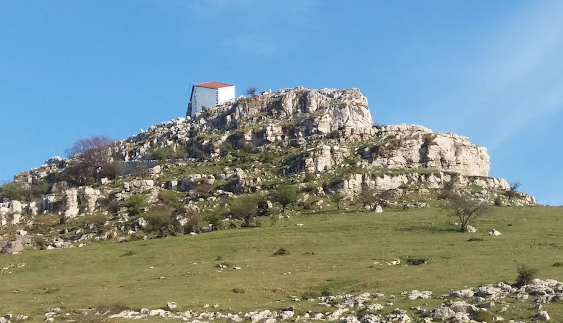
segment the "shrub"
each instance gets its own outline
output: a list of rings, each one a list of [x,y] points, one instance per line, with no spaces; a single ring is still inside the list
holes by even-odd
[[[538,269],[531,268],[524,265],[521,265],[517,267],[518,276],[514,285],[517,287],[521,287],[522,286],[527,285],[532,282],[533,279],[537,278]]]
[[[223,215],[219,212],[211,212],[213,213],[209,213],[205,216],[205,220],[212,225],[214,230],[222,230],[226,227]]]
[[[276,256],[285,255],[289,255],[289,251],[283,248],[278,249],[276,252],[275,251],[273,255]]]
[[[232,201],[229,207],[229,212],[234,218],[244,220],[241,226],[246,227],[254,226],[255,222],[254,221],[258,213],[258,203],[261,198],[259,195],[254,194],[252,195],[248,195],[242,196]]]
[[[247,88],[246,93],[245,91],[246,94],[252,96],[253,98],[256,94],[256,90],[257,92],[258,88],[254,86],[249,86],[251,87]]]
[[[40,197],[49,192],[50,186],[48,182],[44,180],[39,180],[37,179],[32,181],[30,184],[18,181],[14,181],[3,184],[0,188],[0,196],[10,200],[26,201],[28,202],[36,198]]]
[[[270,193],[270,196],[273,201],[282,205],[282,213],[285,213],[286,207],[297,202],[298,198],[298,193],[296,189],[288,185],[279,185],[274,191]]]
[[[173,221],[176,222],[178,218],[182,218],[185,220],[185,224],[183,225],[183,229],[184,233],[196,232],[200,232],[202,227],[203,218],[201,212],[196,208],[187,205],[178,209],[173,212],[174,217]]]
[[[344,196],[341,194],[333,194],[331,197],[331,201],[336,204],[337,208],[337,210],[340,210],[341,203],[344,199]]]
[[[157,196],[157,199],[163,204],[169,206],[173,208],[180,208],[183,204],[183,203],[180,199],[181,194],[178,193],[173,191],[167,190],[160,190]]]
[[[165,164],[170,159],[178,159],[183,158],[185,154],[185,150],[182,148],[169,146],[167,147],[160,147],[155,149],[151,151],[151,155],[152,159],[158,160],[160,164]]]
[[[138,215],[144,212],[144,210],[146,203],[146,197],[147,196],[143,195],[136,194],[131,196],[126,200],[126,205],[129,215],[134,216]]]
[[[11,200],[20,200],[20,201],[24,199],[26,189],[25,188],[24,183],[16,181],[6,183],[1,186],[0,187],[0,195],[5,198]]]
[[[106,216],[100,213],[93,213],[95,214],[87,215],[84,219],[84,223],[89,224],[93,224],[99,227],[99,226],[103,226],[107,220]]]
[[[159,207],[152,210],[148,213],[142,216],[146,221],[147,219],[148,224],[145,230],[150,233],[154,234],[158,237],[165,237],[171,235],[176,235],[180,234],[184,231],[182,227],[175,219],[170,208],[166,207]]]
[[[100,177],[106,177],[113,180],[115,184],[117,177],[123,172],[125,165],[120,161],[115,160],[110,162],[106,162],[101,165],[101,169],[99,173]]]
[[[35,243],[38,247],[39,245],[40,250],[45,250],[47,246],[47,242],[44,236],[40,235],[36,235],[33,239],[34,245]]]
[[[497,196],[494,201],[494,205],[497,206],[502,206],[502,200],[500,196]]]
[[[485,214],[490,211],[490,207],[488,203],[471,199],[472,198],[467,197],[451,192],[444,197],[443,197],[446,201],[442,208],[451,214],[450,215],[458,218],[460,222],[460,227],[458,231],[465,232],[469,222],[480,216]]]
[[[240,294],[245,293],[246,293],[246,290],[242,288],[233,288],[232,291],[234,293]]]
[[[316,176],[313,174],[309,172],[306,172],[304,177],[303,182],[306,183],[312,182],[316,180]]]
[[[110,138],[106,136],[94,136],[90,138],[80,139],[75,142],[72,147],[64,150],[68,157],[73,157],[73,163],[66,167],[62,174],[63,180],[76,185],[85,185],[95,183],[98,179],[103,165],[109,162],[110,154],[110,149],[114,141]]]
[[[480,311],[475,311],[473,315],[473,320],[477,321],[478,322],[493,322],[495,317],[491,312],[483,310],[478,310]]]
[[[518,191],[516,190],[522,185],[518,182],[515,182],[510,185],[510,189],[505,192],[505,195],[511,199],[517,196],[518,195]]]
[[[198,182],[194,182],[192,190],[196,195],[197,197],[204,198],[209,197],[210,193],[214,186],[207,181],[203,179],[201,180],[196,181]]]

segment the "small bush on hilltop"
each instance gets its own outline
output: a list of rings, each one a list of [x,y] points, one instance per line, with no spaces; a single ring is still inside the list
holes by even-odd
[[[505,195],[510,199],[512,199],[518,195],[518,191],[516,190],[522,185],[518,182],[515,182],[510,185],[510,189],[505,192]]]

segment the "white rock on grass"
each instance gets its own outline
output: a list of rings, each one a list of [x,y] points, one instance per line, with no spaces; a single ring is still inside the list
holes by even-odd
[[[501,235],[501,232],[500,232],[495,229],[494,229],[490,231],[489,234],[490,235],[494,236],[498,236]]]

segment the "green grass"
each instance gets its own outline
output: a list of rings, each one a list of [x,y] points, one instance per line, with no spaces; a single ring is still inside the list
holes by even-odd
[[[554,263],[563,261],[563,236],[560,231],[563,209],[545,207],[495,208],[491,215],[481,218],[474,224],[479,231],[474,234],[459,233],[452,223],[455,219],[447,216],[437,209],[423,209],[400,211],[387,211],[381,214],[349,212],[340,213],[322,212],[300,215],[280,221],[269,227],[220,231],[205,234],[125,243],[103,243],[62,250],[27,250],[21,254],[0,256],[0,267],[21,263],[27,264],[22,268],[15,268],[0,274],[1,311],[29,315],[39,320],[47,308],[60,307],[68,311],[105,304],[117,304],[135,309],[143,307],[154,308],[165,306],[167,301],[175,301],[183,308],[202,310],[204,304],[219,304],[222,310],[241,311],[260,309],[277,309],[284,304],[275,302],[304,294],[378,292],[397,295],[394,308],[428,304],[428,309],[440,303],[439,296],[452,290],[499,281],[514,282],[518,264],[539,269],[539,278],[563,280],[563,267],[554,267]],[[413,289],[432,290],[435,299],[406,303],[400,292]],[[383,262],[406,257],[424,258],[428,263],[417,266],[374,265],[374,261]],[[563,321],[563,306],[561,302],[545,306],[554,321]],[[528,302],[505,315],[505,319],[522,315],[527,318],[531,313]],[[315,302],[290,303],[299,311],[307,311]],[[216,263],[224,263],[243,268],[238,270],[214,268]],[[503,233],[497,237],[489,236],[487,232],[494,228]],[[290,253],[282,256],[272,255],[281,247]],[[472,237],[479,237],[484,241],[467,241]],[[245,290],[237,294],[232,290]]]

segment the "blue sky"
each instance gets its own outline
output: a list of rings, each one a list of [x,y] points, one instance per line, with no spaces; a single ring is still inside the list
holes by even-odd
[[[130,136],[151,125],[185,115],[191,84],[211,80],[235,84],[240,96],[248,86],[256,86],[261,90],[300,86],[315,88],[358,88],[367,96],[375,121],[381,124],[413,123],[421,124],[438,132],[453,132],[469,137],[472,142],[487,147],[491,158],[491,175],[522,183],[521,190],[535,195],[541,204],[563,205],[563,172],[560,166],[563,159],[563,18],[563,2],[554,0],[536,1],[501,0],[497,1],[359,1],[299,0],[270,1],[250,0],[159,0],[35,1],[0,1],[0,180],[11,180],[15,173],[40,166],[50,156],[59,155],[77,139],[102,134],[118,139]]]

